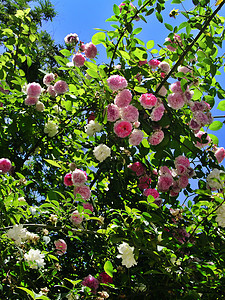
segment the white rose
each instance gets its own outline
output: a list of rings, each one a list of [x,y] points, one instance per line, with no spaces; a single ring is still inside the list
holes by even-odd
[[[58,132],[58,126],[52,121],[47,121],[49,122],[45,124],[44,133],[48,134],[49,137],[51,137],[55,136]]]
[[[103,127],[102,125],[101,125],[97,122],[93,120],[91,120],[85,127],[85,133],[86,131],[87,135],[92,136],[97,132],[101,131]]]
[[[101,162],[105,160],[105,159],[111,155],[111,149],[104,144],[100,144],[99,146],[95,147],[93,153],[97,160]]]
[[[225,181],[221,180],[220,176],[221,174],[225,174],[224,171],[217,169],[213,169],[207,177],[207,179],[206,179],[208,184],[211,189],[216,190],[220,189],[224,187],[224,182]]]
[[[217,215],[216,219],[215,219],[219,226],[224,227],[225,227],[225,204],[222,204],[217,210],[217,212],[216,210]]]
[[[118,251],[122,254],[117,255],[117,258],[122,258],[122,265],[124,265],[128,268],[129,268],[137,264],[136,260],[135,262],[133,251],[134,251],[134,247],[130,247],[126,242],[123,242],[122,244],[118,246]]]
[[[24,254],[24,258],[26,262],[27,261],[31,269],[37,269],[43,267],[45,264],[44,259],[45,255],[40,253],[42,252],[39,250],[30,249],[29,252]]]
[[[15,244],[19,246],[21,243],[27,239],[27,231],[25,227],[24,229],[22,224],[17,225],[17,224],[12,227],[14,228],[9,229],[7,233],[6,234],[8,238],[12,239],[15,243]]]
[[[44,104],[42,102],[38,101],[36,104],[36,110],[39,112],[43,112],[45,108]]]

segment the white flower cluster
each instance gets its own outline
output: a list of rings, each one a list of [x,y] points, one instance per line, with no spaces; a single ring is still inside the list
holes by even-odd
[[[105,159],[111,155],[111,149],[109,147],[104,144],[100,144],[99,146],[95,147],[93,153],[97,160],[101,162],[105,160]]]
[[[29,252],[24,254],[24,258],[26,262],[27,261],[31,269],[37,269],[43,267],[45,264],[44,259],[45,255],[40,253],[42,252],[41,251],[37,249],[38,250],[30,249]]]
[[[44,129],[44,133],[48,134],[49,137],[51,137],[55,136],[58,132],[58,126],[52,121],[48,121],[45,125]]]
[[[216,219],[215,219],[219,226],[224,227],[225,227],[225,204],[222,204],[217,210],[217,212],[216,210],[217,215]]]
[[[29,232],[25,227],[24,229],[22,224],[17,225],[17,224],[12,227],[14,228],[9,229],[7,233],[6,232],[7,237],[13,240],[17,246],[20,246],[22,242],[27,241],[29,241],[35,243],[39,240],[39,236],[37,234]]]
[[[222,189],[224,186],[224,180],[221,179],[220,175],[225,174],[225,172],[221,170],[217,169],[213,169],[207,177],[207,182],[208,186],[213,190],[215,190]]]
[[[97,122],[93,120],[91,120],[85,127],[85,132],[86,132],[88,136],[93,136],[96,132],[100,132],[102,129],[104,127]]]
[[[122,258],[122,265],[124,265],[128,268],[129,268],[137,264],[136,260],[135,262],[133,251],[134,251],[134,247],[130,247],[126,242],[123,242],[122,244],[118,246],[118,251],[122,254],[117,255],[117,258]]]

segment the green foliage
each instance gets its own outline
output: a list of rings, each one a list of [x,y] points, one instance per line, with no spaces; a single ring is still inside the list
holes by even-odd
[[[116,4],[112,7],[114,15],[106,20],[111,23],[112,30],[100,30],[91,38],[94,45],[104,44],[109,63],[99,65],[96,59],[88,60],[80,67],[68,64],[80,45],[55,46],[48,33],[37,33],[37,29],[43,20],[53,18],[55,14],[49,1],[40,1],[37,8],[29,10],[29,1],[2,1],[0,40],[4,49],[0,59],[1,99],[0,158],[8,158],[12,163],[11,170],[0,173],[0,225],[1,237],[0,250],[1,276],[0,299],[71,299],[75,298],[95,299],[99,296],[98,292],[107,291],[110,299],[215,299],[223,297],[224,283],[224,168],[220,163],[216,146],[220,144],[217,136],[209,134],[212,142],[208,141],[207,128],[216,131],[222,128],[224,122],[212,121],[210,109],[219,98],[218,109],[224,111],[224,91],[218,79],[224,64],[224,57],[220,55],[224,37],[224,18],[218,15],[221,3],[214,12],[207,1],[202,1],[189,10],[181,9],[182,24],[174,27],[169,23],[161,24],[169,30],[168,38],[162,46],[151,40],[144,42],[137,37],[142,30],[141,22],[148,22],[152,13],[160,23],[164,22],[165,1],[138,1],[138,6],[134,7],[129,0],[125,0],[121,10]],[[122,139],[116,132],[115,127],[121,116],[111,123],[108,105],[113,104],[120,90],[113,91],[107,80],[113,75],[121,75],[127,82],[127,87],[132,93],[131,105],[138,109],[138,124],[131,120],[131,127],[143,135],[143,140],[139,143],[132,142],[132,134]],[[38,109],[38,105],[26,105],[27,92],[23,87],[31,81],[41,82],[43,89],[38,101],[44,104],[44,109]],[[67,83],[69,89],[52,97],[42,83],[44,75],[49,72],[57,74],[51,85],[61,80]],[[178,95],[184,102],[178,109],[170,100],[174,81],[178,86]],[[157,96],[157,104],[146,106],[139,100],[145,93]],[[111,151],[104,159],[99,159],[96,148],[103,144]],[[88,275],[94,276],[100,283],[98,289],[84,284]],[[51,121],[56,125],[54,134],[50,134],[46,126]],[[144,60],[158,59],[162,64],[153,67]],[[76,181],[76,169],[86,171],[81,175],[82,184]],[[91,196],[83,196],[80,186],[90,189]],[[138,173],[131,169],[139,163],[144,169]],[[30,250],[36,251],[37,257],[32,260],[28,259]],[[153,115],[160,106],[164,110],[160,117]],[[152,137],[159,133],[164,135],[160,142]],[[202,127],[205,132],[198,138],[195,134]],[[88,123],[87,119],[94,116],[95,122]],[[23,230],[18,228],[18,224],[23,224]],[[178,5],[183,1],[172,1]],[[119,108],[122,115],[125,108]],[[57,249],[59,241],[63,244]]]

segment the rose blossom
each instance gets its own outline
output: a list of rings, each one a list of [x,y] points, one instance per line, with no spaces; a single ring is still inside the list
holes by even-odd
[[[79,186],[84,185],[84,184],[87,180],[87,177],[86,172],[83,171],[79,169],[74,169],[76,170],[72,172],[72,181],[75,186]]]
[[[219,226],[224,227],[225,227],[225,204],[222,204],[216,211],[217,214],[216,219],[215,219]]]
[[[101,162],[105,160],[106,158],[111,156],[111,149],[107,146],[104,144],[100,144],[99,146],[95,147],[93,153],[97,160]]]
[[[152,94],[145,93],[144,95],[143,93],[139,99],[141,104],[145,109],[149,109],[153,107],[157,104],[157,98]]]
[[[68,91],[68,86],[66,82],[62,80],[57,81],[54,85],[54,90],[58,95],[63,94]]]
[[[39,97],[42,91],[42,89],[39,83],[32,82],[34,83],[29,83],[27,86],[26,92],[28,96],[35,97]]]
[[[179,66],[177,70],[179,71],[177,72],[181,72],[185,74],[192,71],[191,70],[191,69],[185,66]]]
[[[170,88],[173,93],[183,93],[181,86],[181,82],[179,81],[174,82],[173,84],[171,84]]]
[[[113,278],[106,273],[107,272],[103,272],[99,274],[99,276],[100,282],[105,284],[109,283],[113,283]]]
[[[120,10],[120,13],[122,11],[122,7],[126,5],[126,3],[122,3],[118,6]],[[128,4],[133,8],[131,9],[135,8],[133,4],[131,3]]]
[[[75,32],[74,34],[71,33],[67,35],[64,39],[65,43],[68,44],[77,44],[79,40],[78,36]]]
[[[121,90],[126,88],[128,83],[127,84],[127,80],[123,77],[118,75],[114,75],[110,76],[107,80],[107,81],[109,88],[113,90],[114,91]]]
[[[44,133],[48,134],[49,137],[51,137],[55,136],[58,132],[58,127],[54,122],[50,120],[51,121],[48,121],[45,125],[44,129]]]
[[[41,251],[37,249],[38,250],[30,249],[29,252],[25,253],[24,256],[24,260],[27,261],[29,266],[33,269],[37,269],[43,267],[44,267],[45,264],[44,259],[45,255],[40,253],[42,252]]]
[[[186,168],[190,167],[190,163],[188,158],[184,156],[180,155],[181,156],[176,157],[174,163],[176,168],[177,165],[182,165],[186,167]]]
[[[172,175],[171,177],[168,173],[167,175],[163,175],[159,177],[158,182],[158,190],[162,192],[164,192],[168,191],[170,187],[171,187],[173,183],[173,180]]]
[[[179,93],[171,93],[173,94],[169,94],[167,100],[168,98],[168,103],[171,108],[175,109],[179,109],[183,107],[185,103],[183,95]]]
[[[45,109],[45,107],[43,103],[39,101],[36,103],[36,107],[35,107],[38,112],[43,112]]]
[[[150,177],[147,175],[140,177],[139,180],[138,188],[141,189],[148,189],[150,184],[151,184],[151,180],[152,181]]]
[[[130,91],[131,90],[125,89],[121,91],[120,91],[115,98],[114,102],[117,106],[121,108],[124,107],[128,106],[130,103],[132,99],[132,95]]]
[[[96,294],[97,290],[99,286],[99,282],[96,278],[91,275],[87,275],[89,276],[85,277],[83,281],[82,280],[82,285],[86,286],[90,288],[91,288],[92,293]]]
[[[49,96],[56,97],[57,93],[55,92],[54,87],[50,85],[49,87],[48,85],[47,92],[51,95]]]
[[[74,195],[76,199],[76,195],[79,194],[80,194],[83,200],[88,200],[91,196],[91,192],[89,187],[85,185],[81,185],[83,186],[76,186],[74,189]]]
[[[132,124],[130,122],[126,121],[117,121],[114,125],[114,131],[117,136],[121,138],[124,138],[131,134],[132,128]]]
[[[144,135],[144,134],[141,130],[135,129],[134,129],[129,137],[129,143],[134,146],[136,146],[140,144],[143,139]]]
[[[165,73],[169,73],[170,71],[170,65],[166,62],[159,62],[161,63],[157,66]]]
[[[54,242],[57,252],[55,252],[59,255],[63,255],[66,251],[67,250],[67,246],[66,242],[62,239],[61,239],[54,241]]]
[[[125,121],[132,122],[132,123],[138,121],[139,113],[138,109],[132,105],[129,105],[123,108],[121,108],[121,119]]]
[[[140,162],[136,162],[132,164],[127,167],[129,168],[136,173],[137,176],[139,176],[143,175],[146,171],[146,167]]]
[[[156,69],[160,63],[160,61],[156,59],[153,59],[149,61],[148,64],[152,69]]]
[[[96,132],[100,132],[102,130],[103,126],[98,123],[98,122],[94,120],[90,120],[90,121],[85,127],[85,131],[88,136],[93,136]]]
[[[224,179],[223,181],[220,177],[220,175],[224,175],[225,173],[224,171],[217,169],[213,169],[207,177],[206,180],[209,187],[210,188],[213,190],[219,190],[223,188],[224,188]]]
[[[193,130],[195,134],[198,133],[201,127],[201,124],[198,123],[196,119],[192,118],[189,124],[189,127]]]
[[[161,119],[164,114],[165,108],[163,104],[159,104],[161,105],[157,106],[153,109],[150,118],[151,116],[152,121],[157,121],[161,120]]]
[[[200,143],[198,140],[195,145],[197,146],[195,147],[202,148],[208,145],[211,141],[211,139],[207,133],[202,131],[199,131],[196,135],[195,134],[196,138],[200,139]],[[202,143],[202,137],[203,135],[207,135],[206,136],[205,140],[207,141],[206,143]]]
[[[24,103],[29,106],[37,104],[39,99],[38,97],[28,96],[27,96]]]
[[[210,122],[207,115],[204,112],[200,111],[195,111],[193,114],[193,116],[198,123],[203,126],[207,124],[210,124]]]
[[[124,265],[128,268],[129,268],[137,264],[136,260],[135,262],[133,251],[134,251],[134,247],[130,247],[126,242],[123,242],[122,244],[117,247],[119,252],[120,253],[122,254],[117,255],[117,258],[122,258],[122,265]]]
[[[71,173],[67,173],[64,177],[64,184],[67,186],[72,186],[73,185],[72,178],[72,174]]]
[[[89,44],[88,42],[85,46],[85,53],[86,57],[90,59],[94,59],[97,54],[97,49],[95,45],[91,42]]]
[[[216,160],[217,158],[218,163],[221,163],[225,157],[225,149],[222,147],[218,148],[217,147],[215,154]]]
[[[182,45],[182,41],[181,37],[177,34],[174,34],[173,38],[173,42],[168,36],[165,40],[167,43],[167,41],[172,43],[174,44],[181,45]],[[177,49],[172,46],[173,45],[168,44],[167,46],[166,44],[167,49],[173,52],[177,51],[175,50]]]
[[[178,180],[178,186],[183,189],[186,188],[189,182],[188,177],[186,176],[180,176]]]
[[[158,94],[164,97],[165,97],[167,93],[167,88],[166,90],[165,86],[162,86],[158,92]],[[157,88],[159,85],[160,84],[157,84]]]
[[[107,121],[113,122],[120,118],[120,111],[118,106],[114,104],[109,104],[107,108]]]
[[[80,214],[77,210],[75,211],[71,214],[70,221],[71,221],[73,225],[80,225],[78,224],[82,223],[83,219],[83,215],[80,215]]]
[[[47,86],[48,86],[52,83],[51,82],[55,80],[55,75],[52,73],[48,73],[50,74],[46,74],[43,79],[43,83]]]
[[[150,137],[149,136],[148,140],[151,145],[157,145],[162,142],[162,141],[164,138],[164,132],[161,130],[158,130],[154,131]]]
[[[86,210],[90,210],[92,213],[94,209],[92,204],[87,202],[85,203],[83,203],[83,208]]]
[[[145,190],[143,194],[144,194],[144,196],[148,197],[150,195],[154,197],[154,199],[157,199],[159,196],[159,194],[157,190],[155,189],[153,189],[149,188]]]
[[[73,64],[78,67],[80,67],[84,66],[84,64],[86,60],[83,54],[79,53],[78,53],[74,54],[74,55],[72,59]]]
[[[147,60],[143,60],[145,61],[139,61],[139,64],[138,62],[139,66],[141,66],[147,64]]]

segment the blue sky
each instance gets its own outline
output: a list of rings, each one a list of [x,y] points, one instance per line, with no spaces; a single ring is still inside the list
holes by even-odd
[[[109,29],[113,29],[110,26],[111,22],[105,22],[106,19],[113,15],[113,4],[119,5],[123,0],[63,0],[65,1],[57,0],[51,0],[58,14],[52,23],[50,22],[44,24],[43,29],[48,31],[56,42],[63,44],[65,36],[70,33],[77,33],[81,41],[85,43],[90,42],[93,35],[97,32],[94,28]],[[156,44],[162,45],[169,32],[164,25],[158,22],[153,14],[147,18],[148,23],[146,24],[142,21],[135,22],[135,27],[141,27],[143,28],[142,32],[137,37],[145,42],[150,40],[154,40]],[[169,13],[173,8],[183,10],[182,6],[175,4],[171,4],[170,1],[166,2],[166,8],[162,13],[165,22],[174,26],[178,25],[185,20],[181,13],[176,19],[169,17]],[[218,131],[208,132],[219,136],[219,146],[225,146],[224,127]],[[104,47],[98,44],[99,55],[97,63],[102,63],[106,58],[104,51]],[[225,81],[224,70],[222,70],[223,74],[217,78],[217,79],[225,90]],[[192,2],[189,0],[182,2],[186,10],[190,9],[192,6]],[[213,115],[225,115],[225,112],[214,109],[213,111]],[[220,15],[225,16],[225,6],[220,12]],[[214,0],[212,3],[212,8],[215,9]],[[217,98],[215,107],[216,108],[219,100]],[[132,3],[137,6],[137,0]],[[224,119],[216,119],[222,121]]]

